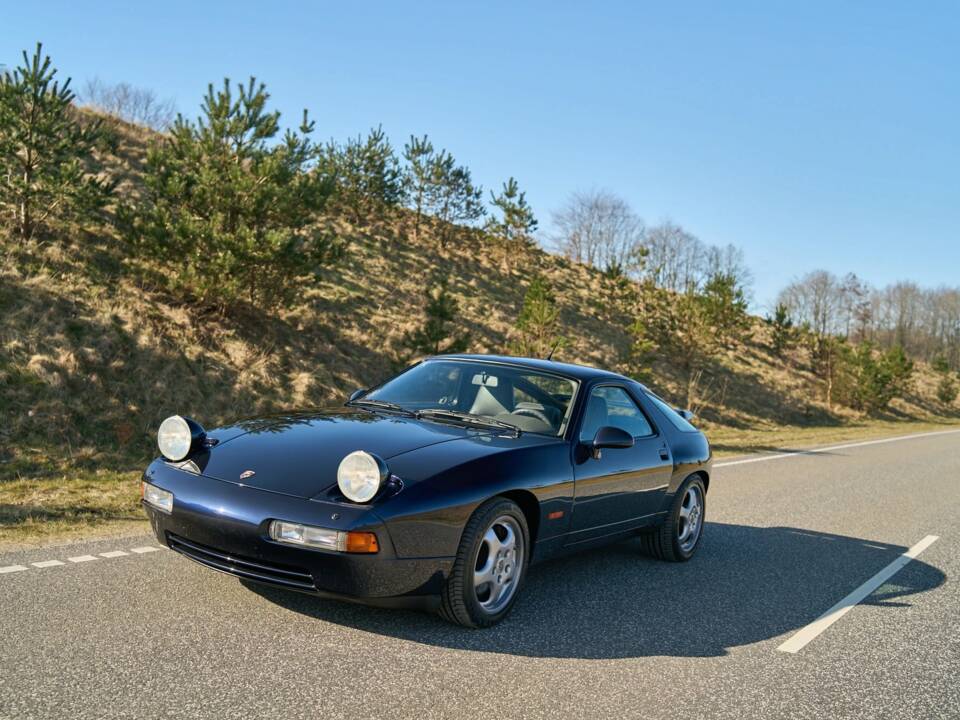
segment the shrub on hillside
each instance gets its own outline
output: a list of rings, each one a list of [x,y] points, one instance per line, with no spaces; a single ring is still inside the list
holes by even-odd
[[[913,363],[900,346],[896,346],[885,352],[879,352],[871,342],[863,341],[854,348],[843,342],[844,351],[840,355],[842,366],[843,379],[839,386],[841,399],[855,409],[867,412],[876,412],[886,409],[895,397],[902,397],[907,391],[914,367]]]
[[[692,409],[701,402],[703,398],[698,398],[698,388],[704,371],[719,351],[721,346],[711,324],[703,297],[693,292],[676,293],[647,283],[644,287],[643,316],[638,318],[632,326],[633,342],[641,356],[650,354],[654,347],[668,359],[678,370],[685,387],[683,399],[685,406]]]
[[[778,303],[773,316],[766,319],[771,328],[771,348],[775,357],[781,358],[794,342],[796,337],[796,330],[788,308],[784,303]]]
[[[710,326],[718,343],[723,346],[728,347],[740,341],[749,329],[751,321],[747,311],[746,293],[738,278],[732,273],[717,271],[709,276],[700,294],[700,298],[705,322]]]
[[[566,339],[561,333],[560,313],[554,293],[548,281],[543,276],[539,275],[533,278],[525,294],[522,308],[515,325],[517,335],[511,349],[516,355],[541,358],[550,356],[554,351],[566,343]]]
[[[103,138],[100,122],[88,120],[83,121],[73,105],[74,94],[70,89],[70,78],[60,85],[49,56],[42,55],[42,46],[38,43],[32,58],[23,51],[23,64],[0,77],[0,203],[4,217],[21,239],[30,239],[38,231],[72,219],[91,220],[106,202],[113,185],[97,177],[99,166],[93,153]]]
[[[314,126],[305,113],[298,131],[288,130],[277,143],[280,112],[265,110],[269,94],[251,78],[248,84],[233,89],[228,79],[218,91],[210,85],[202,107],[202,116],[194,122],[178,116],[168,136],[157,140],[148,153],[144,180],[146,189],[142,203],[121,213],[126,236],[147,255],[163,262],[172,287],[189,292],[199,303],[224,308],[241,301],[267,308],[288,302],[296,293],[298,279],[310,276],[339,256],[339,244],[313,224],[331,192],[331,180],[316,168],[317,149],[309,138]]]
[[[415,356],[465,352],[470,340],[469,333],[457,331],[456,324],[460,318],[459,303],[449,292],[445,278],[432,287],[428,288],[426,293],[425,320],[420,328],[404,336],[403,345]]]
[[[945,405],[952,405],[958,397],[958,387],[956,382],[952,376],[948,374],[944,374],[939,381],[937,387],[936,392],[938,400]]]

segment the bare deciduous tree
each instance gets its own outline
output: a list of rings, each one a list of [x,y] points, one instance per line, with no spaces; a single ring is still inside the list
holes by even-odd
[[[845,324],[840,311],[844,303],[842,285],[836,276],[826,270],[816,270],[793,282],[780,292],[779,302],[787,307],[791,315],[799,324],[807,326],[816,336],[844,335]]]
[[[128,122],[147,126],[156,130],[165,131],[171,126],[177,114],[174,102],[169,99],[159,99],[155,92],[149,89],[136,87],[124,82],[113,84],[106,83],[95,77],[86,83],[80,95],[81,103],[98,109]]]
[[[692,292],[704,278],[707,264],[708,249],[698,238],[673,222],[668,221],[649,229],[646,235],[647,259],[647,275],[657,286],[680,293]]]
[[[594,266],[603,270],[618,269],[626,274],[634,274],[642,267],[643,259],[644,222],[621,197],[604,190],[572,193],[562,208],[551,215],[555,231],[552,241],[558,251],[572,260]]]
[[[873,289],[851,272],[841,279],[826,271],[819,270],[810,273],[784,288],[779,297],[797,323],[806,326],[819,337],[835,336],[858,341],[871,341],[887,351],[899,345],[912,356],[930,360],[941,356],[953,370],[960,368],[960,288],[924,289],[911,282],[898,282],[881,289]]]

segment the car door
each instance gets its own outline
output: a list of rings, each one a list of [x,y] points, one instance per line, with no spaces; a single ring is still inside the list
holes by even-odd
[[[570,542],[577,542],[614,533],[644,524],[660,509],[672,474],[673,462],[669,447],[664,437],[624,386],[617,384],[602,384],[593,387],[583,408],[574,455],[575,489]],[[627,431],[635,440],[631,448],[606,448],[596,458],[589,447],[599,427],[612,426]]]

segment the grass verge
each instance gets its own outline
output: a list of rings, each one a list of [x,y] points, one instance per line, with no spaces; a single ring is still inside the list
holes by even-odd
[[[0,551],[101,537],[145,532],[150,529],[139,503],[139,472],[115,472],[99,470],[49,478],[16,479],[0,483]],[[950,424],[929,422],[866,420],[860,422],[824,427],[802,427],[790,426],[765,429],[748,429],[718,428],[708,432],[717,457],[776,451],[958,428],[960,422]]]
[[[804,427],[800,426],[785,426],[757,429],[739,429],[726,427],[707,430],[716,458],[756,453],[773,452],[782,450],[799,449],[842,443],[950,429],[960,429],[960,422],[901,421],[864,419],[864,420],[829,426]]]
[[[139,472],[123,473],[104,471],[80,471],[76,474],[46,478],[29,478],[0,482],[0,549],[6,550],[37,546],[88,538],[147,531],[149,527],[139,503]]]

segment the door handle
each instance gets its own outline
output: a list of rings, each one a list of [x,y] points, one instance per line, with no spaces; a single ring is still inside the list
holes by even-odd
[[[663,447],[661,447],[659,451],[659,453],[660,459],[665,460],[669,460],[670,457],[667,448]]]

